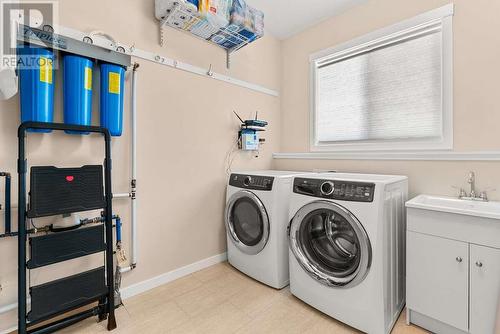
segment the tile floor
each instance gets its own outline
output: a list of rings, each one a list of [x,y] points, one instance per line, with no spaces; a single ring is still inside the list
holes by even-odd
[[[118,328],[112,333],[236,333],[240,334],[247,333],[330,333],[343,334],[359,332],[323,314],[292,296],[288,288],[278,291],[261,284],[239,272],[226,263],[222,263],[190,275],[125,301],[125,306],[117,310]],[[95,319],[91,318],[64,330],[63,333],[105,333],[105,323],[96,323]],[[392,333],[405,334],[418,334],[427,332],[415,326],[406,326],[403,312]]]

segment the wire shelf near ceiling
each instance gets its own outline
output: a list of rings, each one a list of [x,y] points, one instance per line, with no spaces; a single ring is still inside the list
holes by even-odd
[[[168,26],[173,28],[190,34],[199,39],[202,39],[227,51],[228,56],[260,38],[262,36],[254,35],[250,38],[239,33],[231,30],[230,26],[222,27],[218,27],[214,24],[204,17],[199,16],[199,12],[192,12],[187,10],[180,5],[176,5],[172,9],[163,19],[161,22],[161,28]],[[162,35],[162,45],[164,40]]]

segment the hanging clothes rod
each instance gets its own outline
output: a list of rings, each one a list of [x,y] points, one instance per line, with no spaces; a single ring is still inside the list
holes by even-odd
[[[253,83],[242,80],[218,73],[212,71],[211,66],[207,68],[196,66],[163,56],[159,54],[138,49],[134,46],[127,46],[116,41],[110,36],[104,32],[98,31],[87,33],[61,26],[55,26],[55,33],[61,36],[87,42],[105,49],[120,52],[129,56],[149,61],[158,64],[198,75],[203,77],[225,82],[234,85],[276,97],[279,97],[279,92],[275,90]]]

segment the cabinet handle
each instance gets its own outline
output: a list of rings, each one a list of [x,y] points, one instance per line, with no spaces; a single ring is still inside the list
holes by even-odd
[[[456,257],[456,261],[459,263],[461,263],[463,261],[462,257],[458,257],[460,256]]]
[[[483,265],[484,264],[480,261],[477,261],[476,264],[477,267],[481,268]]]

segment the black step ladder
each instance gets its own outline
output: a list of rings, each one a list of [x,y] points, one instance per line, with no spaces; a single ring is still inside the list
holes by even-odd
[[[107,330],[116,329],[114,291],[112,204],[111,175],[111,136],[106,128],[50,123],[26,122],[21,124],[18,130],[19,149],[18,162],[19,207],[18,270],[18,330],[19,334],[32,333],[51,333],[93,316],[98,316],[101,321],[107,319]],[[50,166],[42,166],[32,167],[30,171],[30,200],[28,209],[26,198],[26,188],[27,162],[25,148],[25,141],[28,130],[52,130],[102,134],[105,142],[105,159],[103,165],[87,166],[76,168],[58,168]],[[29,260],[25,259],[28,239],[26,225],[27,219],[65,214],[96,209],[102,209],[104,213],[104,223],[90,227],[76,229],[29,238]],[[105,256],[104,266],[29,288],[31,299],[31,309],[27,313],[27,270],[38,268],[93,254],[103,252]],[[49,321],[54,318],[97,302],[97,306],[56,321]],[[50,324],[40,325],[46,322]]]

